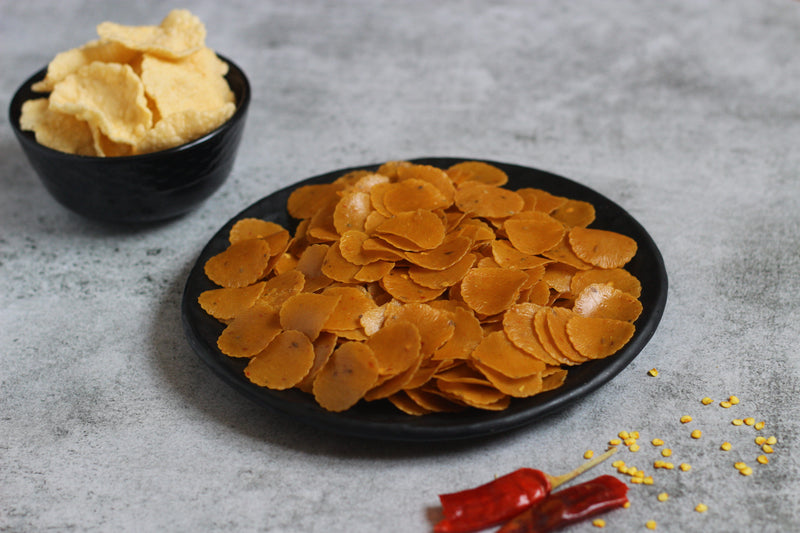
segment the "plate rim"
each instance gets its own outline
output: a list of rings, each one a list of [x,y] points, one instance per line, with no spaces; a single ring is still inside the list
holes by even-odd
[[[196,318],[199,311],[212,321],[217,322],[198,307],[195,281],[205,279],[207,285],[213,285],[205,277],[203,266],[208,257],[218,251],[220,241],[227,240],[229,230],[236,221],[247,217],[302,185],[328,182],[350,171],[377,168],[381,163],[355,166],[330,171],[300,180],[278,189],[247,206],[223,224],[204,246],[196,258],[185,284],[181,300],[181,315],[184,335],[194,352],[216,375],[250,400],[281,415],[295,418],[308,425],[345,436],[392,441],[446,441],[470,439],[498,434],[523,427],[563,409],[608,383],[636,358],[653,336],[663,315],[668,293],[668,279],[663,257],[655,242],[643,226],[620,205],[598,192],[572,179],[537,168],[485,159],[432,156],[405,160],[417,164],[430,164],[442,168],[461,161],[481,161],[501,168],[552,180],[585,196],[600,198],[603,209],[610,209],[616,217],[622,217],[635,234],[639,250],[646,249],[655,270],[652,274],[657,284],[651,307],[641,314],[647,319],[640,325],[638,320],[634,337],[620,352],[608,358],[571,368],[600,367],[588,379],[565,389],[558,389],[529,398],[511,400],[518,408],[499,411],[466,410],[462,413],[435,413],[418,417],[406,415],[390,405],[386,409],[372,408],[377,402],[363,402],[343,413],[334,413],[323,410],[311,397],[295,389],[276,391],[256,386],[234,371],[231,359],[202,341]],[[278,218],[288,218],[283,201],[283,211]],[[520,407],[527,399],[530,407]]]

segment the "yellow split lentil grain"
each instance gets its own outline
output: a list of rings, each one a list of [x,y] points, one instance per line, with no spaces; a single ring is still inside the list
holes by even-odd
[[[732,424],[736,426],[740,426],[744,423],[742,419],[733,419],[732,422]]]
[[[723,442],[721,446],[721,449],[725,451],[730,451],[732,448],[732,444],[729,442]]]
[[[685,415],[680,418],[680,422],[685,424],[692,421],[692,417],[688,415]]]
[[[638,477],[632,477],[630,481],[633,484],[641,484],[643,483],[643,479]]]
[[[777,439],[775,436],[771,436],[767,438],[766,443],[770,445],[773,445],[777,443]]]
[[[626,465],[625,464],[624,461],[620,460],[617,460],[613,462],[612,465],[614,468],[619,468]]]
[[[751,467],[747,466],[745,467],[739,471],[740,473],[741,474],[745,476],[750,476],[753,472]]]
[[[756,430],[760,430],[764,428],[765,424],[765,421],[758,421],[754,426],[754,427]]]
[[[664,444],[664,442],[663,440],[658,438],[654,438],[651,442],[653,446],[660,446]]]
[[[665,457],[670,457],[672,454],[672,450],[668,448],[666,448],[661,451],[661,455]]]
[[[679,467],[681,470],[685,472],[690,470],[692,466],[687,463],[681,463]]]
[[[634,431],[630,433],[630,437],[634,439],[638,439],[640,436],[640,435],[638,431]]]
[[[702,434],[701,430],[697,429],[693,431],[692,430],[691,436],[692,438],[697,439],[701,438]]]
[[[600,528],[604,528],[605,526],[605,521],[602,519],[598,518],[593,520],[592,524],[596,527]]]
[[[656,460],[654,463],[654,467],[657,468],[664,468],[665,464],[666,464],[664,461],[660,460]]]
[[[664,468],[670,470],[674,469],[674,464],[670,462],[666,462],[664,465]]]
[[[631,446],[634,444],[636,444],[636,439],[632,438],[633,437],[629,437],[623,441],[626,446]]]
[[[647,529],[654,530],[657,528],[657,524],[655,520],[650,520],[645,523],[645,526]]]
[[[649,375],[654,377],[658,376],[658,370],[655,367],[648,371],[648,373]]]
[[[594,454],[593,450],[587,450],[583,455],[584,459],[591,459],[594,455]]]
[[[761,464],[768,464],[769,462],[769,458],[768,460],[767,456],[762,454],[763,455],[761,455],[757,457],[757,461]]]
[[[648,485],[653,485],[654,483],[654,479],[652,476],[648,476],[644,478],[643,479],[643,484]]]
[[[734,462],[734,466],[737,470],[741,470],[747,466],[744,462],[736,462],[735,464]]]
[[[626,509],[630,507],[631,503],[630,501],[626,501],[623,505],[623,509],[624,508]]]
[[[657,498],[660,502],[664,502],[668,500],[669,499],[669,495],[665,492],[661,492],[657,497]]]
[[[708,405],[714,402],[713,401],[710,397],[704,397],[701,401],[702,404],[704,405]]]
[[[641,447],[637,444],[635,443],[631,445],[630,444],[629,450],[632,452],[637,452],[640,448]]]
[[[622,442],[620,439],[613,439],[609,441],[609,444],[613,446],[617,446],[623,443]]]
[[[621,431],[618,433],[618,437],[622,439],[626,439],[630,437],[629,433],[626,431]]]
[[[720,401],[720,406],[724,408],[728,408],[732,406],[733,404],[729,401],[722,401],[721,403]]]
[[[749,426],[754,426],[755,424],[755,419],[752,417],[748,417],[744,419],[744,423]]]
[[[771,454],[774,451],[772,447],[768,444],[764,444],[763,446],[762,444],[762,451],[765,453]]]
[[[708,509],[707,505],[703,503],[699,503],[695,508],[695,511],[701,513],[706,512]]]
[[[733,395],[731,395],[728,400],[730,404],[735,405],[739,404],[740,402],[739,398],[737,396]]]
[[[764,444],[765,443],[767,439],[766,438],[762,436],[759,436],[755,438],[755,443],[760,446]]]

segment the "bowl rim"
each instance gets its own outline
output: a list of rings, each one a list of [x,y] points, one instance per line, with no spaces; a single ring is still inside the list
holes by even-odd
[[[248,110],[251,98],[251,88],[249,80],[243,69],[227,57],[214,51],[217,56],[230,67],[224,77],[228,79],[232,72],[236,73],[242,82],[241,96],[237,98],[235,111],[231,117],[218,127],[198,138],[183,144],[163,150],[141,154],[125,156],[103,157],[74,154],[53,149],[37,142],[33,133],[20,127],[21,107],[29,98],[23,99],[23,92],[33,92],[30,88],[32,84],[43,79],[47,71],[47,66],[37,71],[25,80],[14,93],[10,101],[8,109],[8,118],[12,128],[21,142],[28,142],[47,153],[52,157],[74,160],[80,160],[96,162],[136,162],[159,158],[179,153],[193,148],[204,143],[241,120]],[[235,91],[233,95],[238,96]]]

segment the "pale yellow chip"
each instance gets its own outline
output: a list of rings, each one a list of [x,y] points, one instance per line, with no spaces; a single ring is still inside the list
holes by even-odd
[[[168,115],[157,122],[153,128],[147,130],[142,138],[134,147],[135,153],[140,154],[155,152],[182,145],[199,138],[224,124],[234,113],[236,109],[234,103],[227,103],[218,108],[200,111],[190,109]]]
[[[177,62],[163,59],[146,53],[141,62],[141,78],[145,92],[155,105],[159,118],[164,119],[173,114],[191,111],[200,113],[219,109],[234,104],[234,96],[225,78],[219,73],[220,67],[213,64],[212,59],[199,57],[192,61],[195,56],[211,56],[216,57],[213,51],[204,48],[185,60]],[[212,71],[205,71],[206,67]]]
[[[97,127],[112,141],[134,145],[144,138],[153,121],[153,117],[146,100],[143,85],[140,79],[129,65],[95,62],[80,68],[57,84],[50,95],[50,109],[72,115],[77,118]]]
[[[101,39],[120,43],[129,49],[152,53],[170,59],[183,58],[197,51],[204,46],[206,34],[205,26],[197,17],[187,10],[183,9],[176,9],[169,12],[158,26],[147,25],[143,26],[127,26],[111,22],[103,22],[97,26],[97,32]]]
[[[45,97],[24,102],[21,109],[20,126],[22,130],[33,131],[37,142],[44,146],[63,152],[87,156],[95,156],[94,140],[90,126],[84,121],[77,119],[72,115],[59,112],[49,109],[49,102]]]
[[[138,51],[130,49],[115,41],[94,40],[83,45],[57,54],[50,62],[44,79],[32,85],[33,90],[39,92],[49,92],[53,90],[56,84],[85,65],[95,62],[129,64],[135,61],[140,55]]]

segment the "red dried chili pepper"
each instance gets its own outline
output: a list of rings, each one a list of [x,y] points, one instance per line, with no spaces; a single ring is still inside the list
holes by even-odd
[[[552,489],[598,464],[616,452],[616,448],[612,448],[604,454],[565,475],[554,477],[541,471],[528,468],[522,468],[477,487],[453,493],[439,495],[444,518],[434,526],[434,533],[466,533],[483,529],[505,522],[544,499]]]
[[[604,475],[594,479],[551,494],[534,506],[527,509],[500,528],[496,533],[547,533],[622,506],[628,501],[627,494],[628,489],[627,485],[613,476]]]

